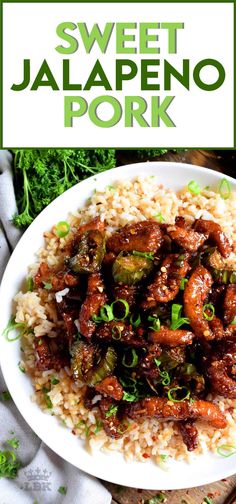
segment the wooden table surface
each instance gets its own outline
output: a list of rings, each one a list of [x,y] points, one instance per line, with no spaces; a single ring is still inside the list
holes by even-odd
[[[169,491],[163,491],[166,499],[166,504],[204,504],[208,501],[203,501],[207,497],[211,499],[213,504],[236,504],[236,495],[229,497],[236,486],[236,475],[213,484],[187,490]],[[190,151],[174,153],[170,152],[159,158],[153,158],[158,161],[163,160],[189,163],[213,169],[229,175],[236,178],[236,151],[216,151],[190,150]],[[158,494],[162,490],[161,488],[154,491],[148,491],[140,489],[133,489],[105,482],[103,482],[112,495],[113,499],[111,504],[148,504],[150,499]],[[132,151],[119,151],[118,156],[118,161],[120,165],[135,162]],[[149,504],[157,504],[155,500]]]

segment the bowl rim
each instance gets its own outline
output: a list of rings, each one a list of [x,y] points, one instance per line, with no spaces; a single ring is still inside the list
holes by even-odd
[[[211,169],[185,163],[158,160],[156,161],[133,163],[117,167],[111,169],[92,176],[78,183],[53,200],[34,220],[22,236],[15,248],[7,264],[0,286],[0,307],[4,301],[4,288],[7,281],[9,273],[14,265],[15,259],[18,254],[19,247],[28,240],[32,232],[36,229],[42,218],[44,216],[66,195],[74,193],[80,188],[84,186],[86,191],[86,185],[91,188],[91,183],[98,178],[104,179],[103,187],[105,187],[113,174],[119,175],[115,180],[121,180],[125,179],[132,180],[136,175],[140,175],[138,170],[147,167],[155,169],[160,168],[162,164],[167,169],[178,168],[178,170],[190,170],[198,174],[212,175],[216,181],[224,178],[231,182],[236,190],[236,180],[226,175]],[[28,424],[32,429],[43,441],[48,446],[56,453],[68,462],[96,477],[102,478],[108,481],[130,487],[137,488],[137,484],[131,481],[127,483],[127,477],[119,474],[117,479],[107,474],[104,475],[103,469],[98,466],[96,469],[87,465],[85,469],[83,465],[75,463],[56,446],[49,437],[45,438],[41,433],[40,429],[32,425],[28,414],[25,413],[24,407],[19,398],[15,397],[14,392],[10,384],[9,390],[16,406]],[[222,463],[222,470],[218,469],[216,476],[212,475],[209,477],[207,470],[201,480],[193,481],[189,480],[184,484],[184,488],[189,488],[193,487],[193,482],[195,487],[210,483],[231,475],[235,473],[236,463],[225,469]],[[0,363],[3,375],[8,387],[9,384],[6,364],[4,361],[4,353],[0,352]],[[183,483],[173,485],[169,485],[166,489],[179,489],[183,488]],[[121,173],[126,170],[137,170],[137,174],[133,173],[129,174]],[[142,488],[152,489],[156,490],[156,486],[146,486],[142,484]],[[37,410],[46,417],[45,413],[42,413],[38,405]],[[202,460],[205,455],[199,455],[198,458]],[[130,463],[136,465],[142,462],[135,462]],[[0,349],[3,345],[1,339],[0,341]],[[179,464],[178,460],[173,464]],[[70,209],[64,213],[68,214]],[[123,459],[125,465],[128,463]]]

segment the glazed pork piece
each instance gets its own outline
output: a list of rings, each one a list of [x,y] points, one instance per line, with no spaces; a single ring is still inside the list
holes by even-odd
[[[206,241],[207,237],[204,233],[199,233],[191,229],[187,229],[181,226],[174,225],[167,227],[167,232],[171,239],[175,242],[181,247],[185,250],[192,253],[197,251],[203,244]]]
[[[197,232],[203,233],[208,235],[209,239],[217,245],[219,251],[223,257],[227,258],[230,254],[232,251],[232,246],[229,241],[229,240],[223,232],[219,224],[209,220],[199,219],[196,222],[194,227]]]
[[[196,419],[200,419],[209,422],[214,427],[220,429],[226,427],[227,423],[225,416],[220,410],[219,407],[208,401],[196,400],[191,403],[188,401],[172,402],[165,398],[154,397],[152,398],[146,398],[131,405],[126,408],[126,414],[131,418],[136,419],[144,416],[177,421],[182,421]]]
[[[91,273],[88,278],[88,284],[86,297],[81,307],[79,315],[79,329],[82,335],[90,339],[96,328],[96,325],[92,318],[94,315],[98,315],[100,309],[105,303],[107,299],[106,293],[104,291],[104,283],[100,273]]]
[[[182,329],[173,330],[163,326],[162,325],[158,331],[151,331],[149,334],[149,340],[155,343],[162,345],[173,347],[177,347],[183,345],[189,345],[193,342],[194,335],[191,331],[181,330]]]
[[[227,286],[224,299],[223,308],[224,313],[223,315],[224,323],[227,324],[232,324],[233,321],[236,317],[236,285],[232,284]]]
[[[161,246],[163,242],[163,234],[160,227],[158,223],[154,221],[143,221],[135,224],[127,225],[122,228],[117,232],[112,235],[107,241],[106,245],[108,250],[115,252],[117,254],[124,251],[129,252],[129,251],[150,252],[155,253]]]
[[[213,284],[213,280],[209,271],[204,267],[200,264],[191,275],[185,288],[184,293],[184,311],[187,318],[189,318],[190,324],[196,336],[209,340],[214,338],[214,336],[208,322],[204,317],[203,310],[203,306]]]
[[[81,226],[72,241],[65,249],[65,266],[57,273],[42,262],[35,279],[37,288],[43,289],[43,282],[51,280],[50,294],[56,296],[58,314],[64,329],[63,345],[54,344],[46,335],[35,343],[37,369],[46,370],[51,368],[60,369],[70,357],[71,372],[76,383],[83,382],[85,389],[84,404],[88,409],[95,407],[107,435],[117,439],[124,434],[130,419],[137,421],[147,418],[155,418],[160,421],[174,421],[189,451],[196,449],[198,439],[197,420],[205,421],[215,429],[224,429],[227,424],[226,417],[214,402],[207,400],[209,392],[214,396],[218,394],[228,398],[236,398],[236,372],[235,368],[236,348],[236,286],[233,282],[235,272],[226,275],[221,272],[232,246],[218,224],[201,219],[189,224],[181,217],[177,217],[174,225],[159,224],[151,219],[127,225],[106,237],[106,224],[97,218]],[[59,287],[65,289],[56,294]],[[223,276],[224,282],[218,280]]]
[[[188,254],[170,254],[165,257],[162,263],[160,269],[157,273],[154,279],[154,282],[149,285],[147,291],[144,296],[144,300],[142,304],[143,309],[148,309],[154,307],[158,303],[166,303],[172,301],[177,295],[179,291],[180,287],[181,281],[186,275],[190,268],[188,261]]]

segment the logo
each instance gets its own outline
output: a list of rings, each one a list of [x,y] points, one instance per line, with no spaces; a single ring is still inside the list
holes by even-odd
[[[43,491],[51,491],[51,483],[50,479],[52,473],[48,471],[45,469],[43,470],[38,467],[35,469],[31,469],[27,471],[24,471],[25,476],[26,480],[23,485],[22,489],[26,490]]]

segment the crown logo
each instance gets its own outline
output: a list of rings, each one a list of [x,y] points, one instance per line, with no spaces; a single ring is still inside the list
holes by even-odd
[[[48,481],[52,473],[47,471],[47,469],[41,470],[38,466],[37,468],[33,470],[31,469],[27,471],[24,471],[24,473],[28,481]]]

